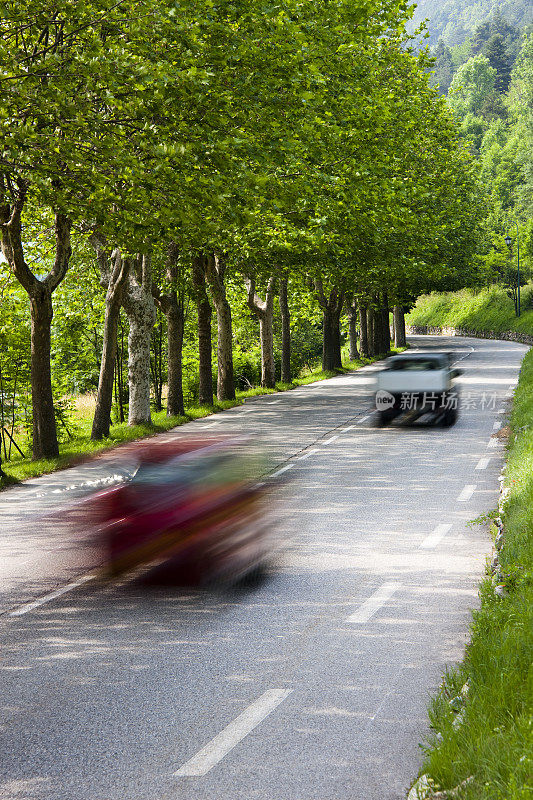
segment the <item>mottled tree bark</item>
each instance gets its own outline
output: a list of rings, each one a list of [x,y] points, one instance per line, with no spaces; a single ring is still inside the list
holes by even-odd
[[[199,370],[199,405],[213,406],[213,400],[211,320],[212,311],[205,285],[205,256],[199,255],[193,258],[192,278],[197,310],[198,324]]]
[[[25,262],[22,238],[22,216],[28,186],[27,182],[20,180],[10,187],[9,195],[3,180],[0,186],[0,224],[2,251],[13,273],[25,290],[30,300],[31,320],[31,371],[33,426],[33,439],[32,450],[34,459],[57,457],[59,453],[52,391],[50,358],[51,354],[51,324],[53,316],[52,294],[64,278],[68,269],[71,255],[71,220],[59,211],[55,215],[55,255],[53,268],[42,280],[36,276]]]
[[[282,331],[281,373],[281,381],[285,383],[290,383],[292,379],[291,372],[291,342],[290,311],[288,301],[288,278],[284,277],[280,280],[279,297]]]
[[[232,315],[230,305],[227,299],[224,281],[225,273],[225,263],[223,259],[211,253],[206,260],[206,276],[217,317],[217,397],[219,401],[235,399],[233,360]]]
[[[150,344],[151,332],[156,320],[156,311],[152,291],[151,258],[147,253],[136,257],[130,270],[122,304],[129,319],[128,355],[129,406],[128,425],[151,424],[150,391]]]
[[[109,436],[117,349],[117,338],[119,319],[124,290],[130,269],[130,263],[128,259],[123,259],[120,250],[115,249],[111,255],[106,252],[105,241],[95,233],[91,237],[91,242],[96,252],[102,285],[107,285],[102,352],[97,396],[91,434],[91,440],[98,440]]]
[[[406,342],[405,319],[403,307],[399,305],[395,305],[393,309],[394,323],[394,343],[395,347],[406,347]]]
[[[275,371],[273,325],[273,313],[275,290],[275,280],[272,276],[268,282],[264,302],[256,293],[255,280],[247,278],[245,282],[248,293],[247,299],[248,306],[259,320],[261,352],[261,386],[267,388],[275,388]]]
[[[360,348],[361,356],[368,358],[370,354],[369,350],[367,324],[367,306],[361,303],[359,307],[360,341]]]
[[[179,259],[179,250],[175,242],[171,242],[167,250],[166,269],[167,290],[163,293],[157,286],[152,285],[152,293],[158,306],[167,319],[167,376],[168,390],[167,397],[167,416],[183,416],[185,412],[184,408],[183,385],[183,361],[184,317],[184,297],[182,276]]]

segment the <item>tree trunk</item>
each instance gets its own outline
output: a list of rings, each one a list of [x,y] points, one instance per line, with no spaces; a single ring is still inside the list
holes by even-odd
[[[163,375],[163,359],[162,355],[163,343],[163,329],[161,315],[156,310],[156,318],[158,322],[152,332],[151,343],[151,369],[154,397],[154,407],[157,412],[161,412],[163,407],[162,405]]]
[[[349,328],[349,357],[350,361],[354,361],[359,358],[359,355],[357,343],[357,308],[354,301],[348,304]]]
[[[323,314],[323,321],[322,325],[323,335],[322,368],[325,372],[342,368],[342,362],[340,338],[340,319],[345,297],[344,290],[333,287],[326,299],[321,278],[316,278],[314,282],[316,295]]]
[[[178,246],[175,242],[171,242],[168,247],[166,263],[166,277],[168,284],[168,290],[163,294],[157,286],[152,285],[152,294],[161,312],[165,314],[167,321],[167,382],[168,386],[167,401],[167,416],[183,416],[185,412],[184,408],[183,385],[183,345],[185,321],[184,310],[184,293]]]
[[[381,352],[386,354],[390,352],[390,332],[389,309],[388,295],[385,291],[383,295],[381,311],[382,317],[382,347]]]
[[[52,294],[65,277],[69,266],[71,253],[71,220],[60,212],[55,212],[55,254],[54,263],[49,273],[42,280],[34,274],[25,261],[22,237],[22,214],[27,196],[28,182],[21,179],[15,181],[7,187],[4,180],[0,178],[0,193],[2,200],[0,207],[0,234],[3,254],[11,270],[28,295],[31,308],[31,369],[33,420],[33,459],[57,457],[59,451],[52,391],[50,358],[51,352],[51,324],[53,316]]]
[[[381,308],[373,308],[373,348],[374,356],[377,356],[383,352],[382,348],[383,344],[382,325],[382,319]]]
[[[213,254],[207,257],[206,264],[206,276],[217,315],[217,397],[219,401],[235,399],[233,359],[232,314],[230,305],[227,299],[224,282],[225,270],[224,260]]]
[[[275,280],[272,276],[268,282],[264,301],[255,293],[255,279],[245,279],[248,292],[248,305],[259,320],[260,326],[261,361],[261,386],[265,388],[275,388],[275,371],[273,325],[273,312],[275,288]]]
[[[124,408],[124,399],[125,395],[124,391],[123,370],[124,348],[124,333],[123,326],[120,324],[120,349],[118,346],[118,336],[117,339],[117,349],[116,370],[117,381],[119,420],[121,424],[125,421]],[[119,315],[119,325],[120,323],[120,313]]]
[[[279,295],[279,300],[282,330],[281,376],[282,383],[290,383],[292,379],[291,374],[291,342],[290,313],[288,301],[288,278],[285,277],[280,280]]]
[[[33,420],[33,441],[32,450],[34,459],[53,458],[59,455],[51,379],[51,324],[53,316],[51,293],[43,285],[41,293],[37,289],[31,298],[31,381]]]
[[[340,326],[340,320],[342,312],[342,304],[340,309],[335,309],[333,319],[333,329],[334,357],[335,369],[342,369],[341,335]]]
[[[361,356],[367,358],[369,357],[368,331],[367,330],[367,309],[366,305],[360,304],[359,307],[360,335],[360,348]]]
[[[395,347],[406,347],[405,317],[403,311],[403,307],[399,305],[395,305],[393,309],[394,323],[394,343]]]
[[[323,318],[322,323],[323,333],[322,366],[322,371],[334,371],[337,366],[336,347],[337,343],[337,339],[335,327],[335,315],[332,309],[328,308],[322,308]]]
[[[168,343],[168,381],[167,416],[183,416],[185,412],[184,408],[183,385],[183,359],[184,317],[183,305],[176,296],[169,305],[167,313]]]
[[[150,355],[151,333],[156,320],[156,311],[151,289],[151,264],[149,255],[137,256],[134,273],[130,270],[129,278],[123,301],[123,305],[129,320],[128,352],[129,409],[128,422],[130,426],[141,424],[151,424],[150,391],[151,386],[150,373]]]
[[[374,327],[375,316],[373,307],[370,303],[367,307],[367,331],[368,349],[369,357],[374,357],[376,354],[375,346]]]
[[[107,272],[107,278],[108,282],[103,335],[103,342],[97,398],[92,426],[91,439],[98,440],[109,437],[117,347],[118,327],[124,288],[128,277],[130,266],[129,260],[122,259],[120,251],[116,249],[112,255],[114,263],[113,270],[109,272],[107,256],[104,251],[101,241],[96,243],[93,236],[93,244],[97,250],[97,256],[103,281]]]
[[[205,287],[205,256],[194,256],[192,274],[197,311],[198,323],[199,371],[199,405],[213,406],[212,359],[211,318],[212,311]]]

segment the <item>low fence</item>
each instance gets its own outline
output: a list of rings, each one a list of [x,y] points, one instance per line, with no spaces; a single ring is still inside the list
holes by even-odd
[[[421,325],[406,325],[406,333],[414,335],[430,335],[459,336],[499,340],[511,341],[533,346],[533,336],[513,331],[503,332],[497,332],[485,330],[478,330],[463,328],[445,327],[441,327]]]

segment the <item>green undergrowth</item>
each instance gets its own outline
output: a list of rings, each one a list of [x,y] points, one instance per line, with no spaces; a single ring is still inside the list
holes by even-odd
[[[499,558],[502,574],[498,580],[506,587],[507,595],[501,598],[495,595],[492,579],[488,576],[480,586],[481,608],[474,613],[470,640],[463,663],[445,676],[440,692],[430,706],[430,718],[434,733],[428,744],[422,772],[428,774],[439,788],[450,789],[473,775],[473,779],[458,796],[466,800],[525,800],[533,797],[533,350],[526,355],[522,367],[511,419],[511,434],[504,484],[511,490],[503,508],[504,542]],[[465,684],[469,686],[466,702],[455,701]]]
[[[289,384],[278,382],[275,389],[256,387],[236,392],[236,401],[215,401],[214,407],[194,405],[185,409],[185,416],[167,418],[165,410],[152,413],[152,425],[130,426],[126,423],[115,424],[111,426],[109,438],[96,442],[91,441],[92,413],[79,412],[69,426],[69,438],[59,444],[60,454],[58,458],[34,460],[17,456],[2,465],[7,478],[0,478],[0,489],[29,478],[34,477],[73,465],[91,455],[129,442],[157,434],[186,423],[240,405],[248,399],[258,396],[291,390],[294,388],[330,378],[341,373],[352,371],[384,356],[379,356],[374,359],[361,359],[345,362],[343,368],[333,372],[325,372],[319,369],[305,371]]]
[[[512,299],[507,296],[505,289],[495,286],[481,290],[464,289],[458,292],[436,293],[421,296],[412,311],[406,317],[406,324],[411,325],[427,325],[439,327],[461,327],[481,331],[493,331],[497,333],[512,331],[533,335],[533,285],[529,284],[521,288],[521,317],[516,317]]]

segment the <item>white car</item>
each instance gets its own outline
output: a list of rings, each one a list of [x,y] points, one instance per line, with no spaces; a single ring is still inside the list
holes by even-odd
[[[403,413],[410,422],[428,413],[447,426],[453,425],[457,419],[459,404],[458,392],[453,383],[454,379],[462,374],[462,370],[453,367],[451,354],[443,352],[407,352],[390,357],[377,375],[375,390],[375,402],[379,422],[384,425]]]

